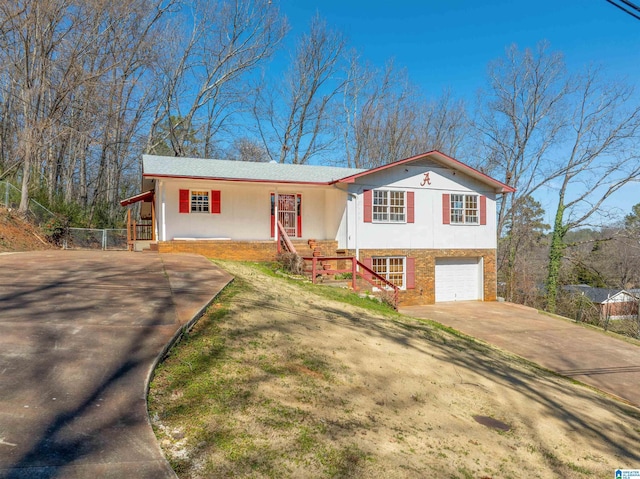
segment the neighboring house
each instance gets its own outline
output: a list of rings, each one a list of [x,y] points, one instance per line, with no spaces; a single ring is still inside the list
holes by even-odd
[[[598,308],[601,319],[627,319],[637,317],[638,311],[638,303],[639,299],[638,290],[630,290],[628,291],[621,289],[595,288],[587,285],[568,285],[563,288],[574,294],[579,294],[585,297]]]
[[[143,193],[123,201],[123,206],[142,201],[142,215],[152,220],[148,236],[161,252],[195,252],[213,258],[263,261],[275,258],[279,220],[297,248],[304,248],[308,239],[317,239],[325,256],[353,256],[399,287],[402,304],[426,304],[442,301],[496,299],[496,198],[514,189],[440,152],[433,151],[368,170],[335,167],[150,156],[143,156]]]

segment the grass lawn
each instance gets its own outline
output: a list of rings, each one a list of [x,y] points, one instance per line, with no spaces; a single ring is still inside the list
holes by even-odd
[[[389,307],[338,288],[310,285],[274,274],[268,266],[225,262],[220,265],[236,277],[190,333],[174,348],[158,368],[150,388],[149,408],[154,428],[164,451],[180,478],[241,477],[484,478],[528,477],[545,478],[611,478],[616,467],[640,467],[637,445],[640,434],[640,415],[633,409],[444,328],[399,315]],[[485,426],[474,419],[480,416],[497,421],[509,430]]]

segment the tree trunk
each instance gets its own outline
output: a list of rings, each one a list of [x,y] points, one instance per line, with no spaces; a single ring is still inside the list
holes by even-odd
[[[564,196],[561,195],[555,217],[549,254],[548,273],[546,287],[547,311],[555,314],[557,305],[557,297],[559,286],[560,269],[565,248],[564,238],[568,230],[563,223],[564,211]]]

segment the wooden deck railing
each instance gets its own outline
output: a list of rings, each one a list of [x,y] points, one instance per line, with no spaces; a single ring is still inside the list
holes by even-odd
[[[330,274],[351,273],[352,277],[352,288],[357,291],[357,277],[360,277],[375,287],[385,289],[392,292],[393,297],[392,301],[394,309],[398,310],[399,292],[399,288],[395,285],[359,261],[354,257],[347,257],[343,256],[329,257],[322,256],[318,257],[303,257],[304,261],[311,261],[311,270],[306,271],[311,273],[313,283],[316,283],[316,277],[320,274]],[[324,269],[324,267],[319,267],[318,263],[325,264],[326,261],[349,261],[351,264],[349,269]]]
[[[142,220],[137,222],[133,221],[129,224],[128,239],[129,241],[146,240],[153,241],[153,223],[150,221],[146,221]]]

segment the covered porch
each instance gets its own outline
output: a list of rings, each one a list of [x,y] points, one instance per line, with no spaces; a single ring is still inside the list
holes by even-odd
[[[154,190],[150,190],[125,199],[120,202],[121,206],[127,207],[127,243],[129,251],[141,251],[146,249],[157,250],[157,243],[155,223],[156,219],[155,206],[155,197]],[[139,219],[136,219],[132,211],[132,205],[139,204]]]

